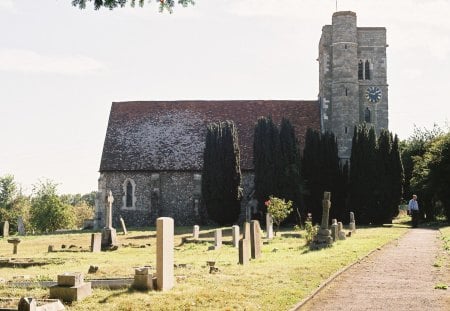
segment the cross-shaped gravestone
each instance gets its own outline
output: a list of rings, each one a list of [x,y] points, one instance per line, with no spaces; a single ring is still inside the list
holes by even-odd
[[[112,205],[114,201],[114,198],[112,194],[112,191],[110,190],[107,197],[106,216],[106,228],[112,228]]]

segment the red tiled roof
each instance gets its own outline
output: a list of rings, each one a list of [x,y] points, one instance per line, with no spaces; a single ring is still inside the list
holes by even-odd
[[[176,170],[201,170],[206,129],[208,123],[220,121],[231,120],[235,122],[238,131],[241,156],[241,169],[252,169],[254,127],[259,117],[264,116],[270,116],[278,125],[282,117],[289,119],[295,128],[297,137],[302,145],[307,127],[320,130],[320,115],[318,101],[278,100],[235,100],[233,101],[156,101],[134,102],[116,102],[112,104],[100,167],[100,171],[146,170],[151,171]]]

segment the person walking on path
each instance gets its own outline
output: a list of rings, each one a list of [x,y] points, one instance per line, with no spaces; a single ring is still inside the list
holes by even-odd
[[[408,211],[410,214],[412,218],[412,224],[413,228],[417,228],[418,227],[419,219],[419,208],[417,200],[417,196],[414,194],[408,204]]]

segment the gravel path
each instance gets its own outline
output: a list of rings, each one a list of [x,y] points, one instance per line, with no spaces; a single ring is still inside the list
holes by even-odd
[[[442,251],[439,230],[418,228],[412,229],[400,239],[382,248],[344,272],[326,286],[311,299],[297,310],[422,310],[450,310],[450,290],[435,289],[436,284],[445,284],[450,285],[448,261],[448,257],[442,261],[447,264],[441,268],[433,266],[439,258],[446,255]]]

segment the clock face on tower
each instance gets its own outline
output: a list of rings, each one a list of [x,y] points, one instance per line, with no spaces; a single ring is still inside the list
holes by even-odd
[[[382,96],[382,94],[381,90],[377,87],[372,86],[367,88],[366,93],[365,95],[367,100],[372,103],[376,103],[380,101]]]

